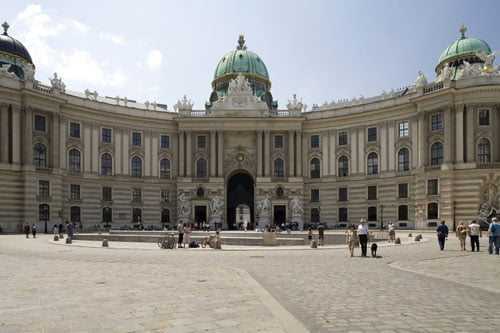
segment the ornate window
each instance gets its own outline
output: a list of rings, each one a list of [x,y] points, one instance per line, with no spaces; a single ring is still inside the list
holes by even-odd
[[[431,165],[441,165],[443,162],[443,144],[440,142],[435,142],[431,147]]]
[[[101,175],[112,175],[112,156],[108,153],[103,153],[101,157]]]
[[[478,162],[481,163],[486,163],[491,161],[491,155],[490,142],[487,138],[483,138],[479,141],[478,146]]]
[[[367,173],[370,174],[378,174],[378,157],[377,153],[373,152],[372,152],[368,155],[367,162],[367,167],[368,165]]]
[[[368,128],[367,133],[368,131],[367,140],[368,142],[372,142],[377,141],[377,128],[375,127],[371,127],[373,128]]]
[[[201,135],[197,136],[197,148],[200,149],[206,149],[207,145],[207,137],[204,135]]]
[[[47,157],[46,148],[44,144],[40,143],[35,143],[34,148],[34,163],[35,167],[47,167]]]
[[[340,131],[338,135],[338,145],[347,145],[348,143],[348,135],[347,131]]]
[[[79,206],[71,206],[70,209],[70,217],[71,221],[75,223],[79,223],[81,220],[81,210]]]
[[[377,207],[375,206],[369,206],[367,212],[367,220],[370,221],[377,221]]]
[[[35,130],[45,132],[46,130],[46,118],[43,116],[39,115],[35,115],[34,118],[34,128]]]
[[[135,202],[142,202],[142,189],[140,188],[132,188],[132,201]]]
[[[408,171],[409,169],[409,151],[407,148],[403,148],[399,150],[398,155],[398,171]]]
[[[311,222],[315,223],[319,223],[320,221],[320,213],[318,208],[315,208],[311,209]]]
[[[136,132],[132,132],[132,146],[141,146],[142,144],[142,138],[141,133]]]
[[[311,140],[310,145],[311,143],[311,148],[319,148],[320,144],[319,137],[319,135],[311,135]]]
[[[349,172],[349,160],[347,156],[341,156],[338,161],[338,167],[339,177],[343,177],[348,176]]]
[[[431,116],[431,131],[435,131],[440,130],[443,128],[443,115],[441,114],[436,114]]]
[[[320,178],[320,161],[318,158],[314,158],[311,160],[310,167],[310,177],[313,178]]]
[[[161,135],[160,146],[163,149],[169,149],[170,147],[170,137],[167,135]]]
[[[80,123],[70,122],[69,136],[73,138],[80,138]]]
[[[398,208],[398,220],[403,221],[408,220],[408,206],[406,205],[399,205]]]
[[[196,167],[196,174],[197,178],[207,178],[207,163],[205,159],[201,158],[197,160]]]
[[[348,220],[348,211],[346,207],[340,207],[338,213],[338,218],[339,222],[347,222]]]
[[[284,178],[284,163],[283,159],[279,158],[276,158],[274,161],[274,178],[277,179]]]
[[[111,143],[112,141],[112,130],[109,128],[102,128],[101,135],[101,141],[105,143]]]
[[[169,159],[165,158],[162,158],[160,162],[160,178],[163,179],[170,179],[170,173],[171,169],[170,167],[170,163]]]
[[[489,126],[490,124],[490,119],[489,115],[490,113],[488,109],[482,109],[478,111],[478,125],[481,126]]]
[[[131,160],[131,176],[134,177],[142,177],[142,160],[140,157],[136,156],[133,156]]]
[[[399,137],[405,137],[409,135],[409,122],[407,121],[402,122],[398,123],[398,133]]]
[[[427,207],[427,218],[430,219],[438,219],[438,203],[429,203]]]
[[[78,173],[81,172],[81,156],[80,152],[76,149],[71,149],[69,152],[69,171],[72,172]]]
[[[276,190],[276,196],[279,197],[283,197],[284,195],[284,191],[282,187],[278,187]]]
[[[282,149],[284,146],[284,140],[283,135],[275,135],[274,138],[274,148],[277,149]]]

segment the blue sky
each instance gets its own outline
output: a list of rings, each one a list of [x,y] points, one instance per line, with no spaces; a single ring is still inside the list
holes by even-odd
[[[195,104],[194,109],[202,109],[210,94],[214,70],[219,60],[236,47],[239,34],[244,34],[248,48],[260,56],[267,66],[272,84],[272,93],[282,110],[294,93],[310,106],[328,101],[363,95],[367,97],[378,95],[381,91],[410,85],[421,69],[430,82],[435,79],[434,68],[442,51],[460,36],[458,29],[464,23],[468,29],[466,36],[485,40],[493,50],[500,50],[500,1],[450,1],[446,0],[392,1],[387,0],[371,1],[289,1],[197,1],[193,0],[175,1],[112,1],[12,1],[2,7],[2,19],[10,23],[9,34],[18,39],[27,47],[36,66],[36,79],[47,84],[49,76],[56,72],[61,76],[68,89],[82,92],[86,89],[97,90],[100,95],[125,97],[142,102],[146,100],[169,104],[169,110],[185,93]]]

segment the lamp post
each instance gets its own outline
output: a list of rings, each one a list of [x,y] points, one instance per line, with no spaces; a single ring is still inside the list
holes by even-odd
[[[380,206],[381,217],[380,221],[381,219],[380,229],[383,230],[383,214],[384,206],[382,203]]]
[[[455,215],[457,204],[455,200],[453,202],[453,230],[456,231],[456,222]]]

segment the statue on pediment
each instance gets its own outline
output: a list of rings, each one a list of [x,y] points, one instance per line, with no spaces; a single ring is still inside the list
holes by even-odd
[[[177,111],[183,111],[181,110],[191,111],[193,107],[194,103],[190,100],[187,99],[186,95],[184,95],[182,100],[178,100],[178,102],[173,106],[176,112]]]
[[[59,78],[57,73],[54,73],[54,76],[51,78],[49,78],[51,85],[53,89],[56,89],[62,92],[65,92],[65,85],[60,76]]]
[[[483,52],[477,52],[476,55],[478,57],[484,62],[483,73],[492,74],[494,71],[493,63],[497,54],[500,54],[500,51],[496,51],[491,53]]]
[[[416,79],[413,84],[413,87],[417,89],[417,88],[421,88],[427,85],[427,80],[425,76],[422,71],[419,71]]]
[[[288,102],[287,106],[288,110],[301,110],[303,107],[302,99],[298,100],[296,97],[296,94],[293,94],[293,98],[292,100],[288,100]]]
[[[236,77],[237,78],[230,81],[228,89],[228,94],[233,93],[248,93],[248,92],[252,93],[251,85],[250,84],[248,80],[241,74],[240,74]]]

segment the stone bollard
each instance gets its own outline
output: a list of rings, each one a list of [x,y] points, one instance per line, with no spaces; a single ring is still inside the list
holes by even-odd
[[[54,241],[59,241],[59,238],[57,234],[55,235],[54,236]]]
[[[317,241],[316,240],[312,240],[311,243],[311,248],[317,248],[318,246],[317,245]]]
[[[395,244],[401,244],[401,240],[399,237],[395,239]]]
[[[103,239],[102,243],[102,247],[109,247],[108,240],[107,239]]]
[[[68,237],[66,239],[66,244],[72,244],[72,238]]]
[[[59,235],[59,239],[64,239],[64,236],[61,232]]]
[[[420,240],[424,239],[423,238],[422,234],[420,234],[418,235],[419,239]]]
[[[420,241],[420,237],[417,235],[416,237],[415,235],[414,241],[418,241],[416,242]]]
[[[411,232],[410,234],[409,232],[408,237],[413,237]]]

